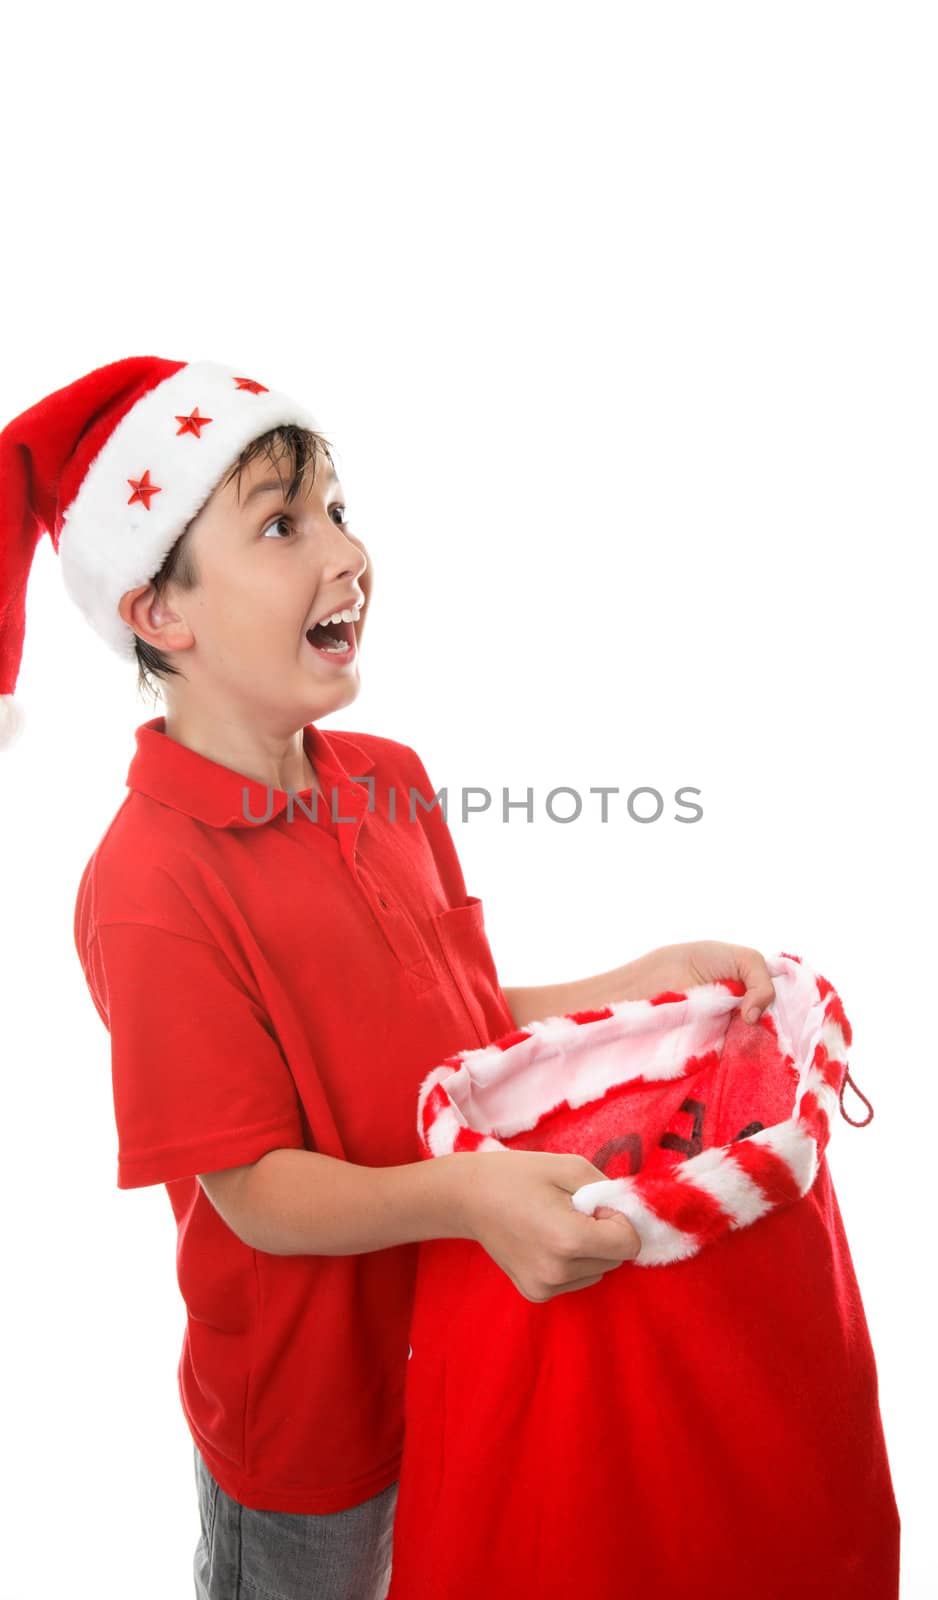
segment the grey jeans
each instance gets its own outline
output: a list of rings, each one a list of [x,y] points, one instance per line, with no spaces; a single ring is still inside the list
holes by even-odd
[[[306,1514],[250,1509],[228,1496],[213,1477],[193,1441],[201,1532],[193,1560],[196,1600],[385,1600],[390,1583],[393,1524],[398,1492],[397,1482],[356,1506],[337,1513]]]

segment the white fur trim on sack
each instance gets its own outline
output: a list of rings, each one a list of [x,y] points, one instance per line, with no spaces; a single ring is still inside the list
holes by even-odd
[[[418,1093],[418,1135],[424,1150],[435,1157],[466,1146],[465,1133],[480,1135],[476,1150],[507,1149],[501,1140],[531,1129],[545,1113],[564,1101],[573,1109],[601,1098],[611,1086],[635,1080],[664,1081],[682,1075],[688,1059],[720,1047],[740,999],[719,983],[692,987],[682,1000],[655,1005],[649,1000],[621,1001],[608,1005],[609,1015],[578,1023],[571,1014],[526,1023],[518,1040],[458,1053],[425,1076]],[[829,1063],[846,1067],[846,1040],[835,1014],[830,1016],[832,991],[823,992],[817,974],[802,962],[779,954],[766,959],[776,994],[768,1010],[781,1052],[791,1058],[798,1075],[790,1118],[749,1135],[747,1144],[766,1147],[786,1165],[798,1194],[805,1195],[815,1180],[819,1162],[818,1142],[798,1119],[802,1100],[810,1091],[830,1129],[838,1106],[838,1090],[814,1064],[819,1044]],[[640,1172],[632,1177],[590,1181],[571,1194],[573,1207],[587,1216],[603,1205],[623,1212],[638,1234],[642,1243],[634,1265],[660,1265],[688,1258],[701,1249],[700,1239],[653,1210],[641,1196],[648,1177]],[[685,1184],[706,1192],[723,1209],[729,1230],[749,1226],[774,1206],[733,1157],[734,1144],[705,1149],[654,1181],[667,1187]],[[627,1071],[623,1072],[623,1045],[628,1045]]]

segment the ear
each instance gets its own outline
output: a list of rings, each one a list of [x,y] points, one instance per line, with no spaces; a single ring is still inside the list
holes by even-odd
[[[181,617],[171,607],[164,596],[158,597],[152,582],[127,591],[118,602],[118,611],[121,618],[139,637],[156,649],[167,650],[184,647],[192,642],[191,630]]]
[[[143,614],[147,596],[153,597],[153,585],[148,583],[126,591],[121,597],[118,603],[118,612],[122,621],[136,633],[143,635],[144,618]]]

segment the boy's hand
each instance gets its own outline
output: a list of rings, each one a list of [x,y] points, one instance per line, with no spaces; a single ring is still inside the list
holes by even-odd
[[[605,1273],[636,1257],[642,1241],[625,1215],[605,1206],[589,1217],[572,1207],[568,1197],[584,1184],[605,1179],[606,1174],[580,1155],[528,1151],[460,1153],[458,1176],[466,1235],[479,1242],[499,1268],[509,1277],[523,1298],[537,1303],[595,1284]]]
[[[691,987],[726,978],[738,979],[747,986],[740,1007],[745,1021],[755,1023],[775,996],[774,985],[763,956],[752,948],[715,941],[699,941],[661,947],[640,958],[638,965],[643,968],[642,981],[643,992],[648,997],[669,990],[681,992]]]

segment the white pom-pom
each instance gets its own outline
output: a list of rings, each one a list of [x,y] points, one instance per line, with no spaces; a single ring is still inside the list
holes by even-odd
[[[23,729],[25,722],[25,718],[22,706],[12,695],[0,695],[0,750],[9,747],[19,736]]]

